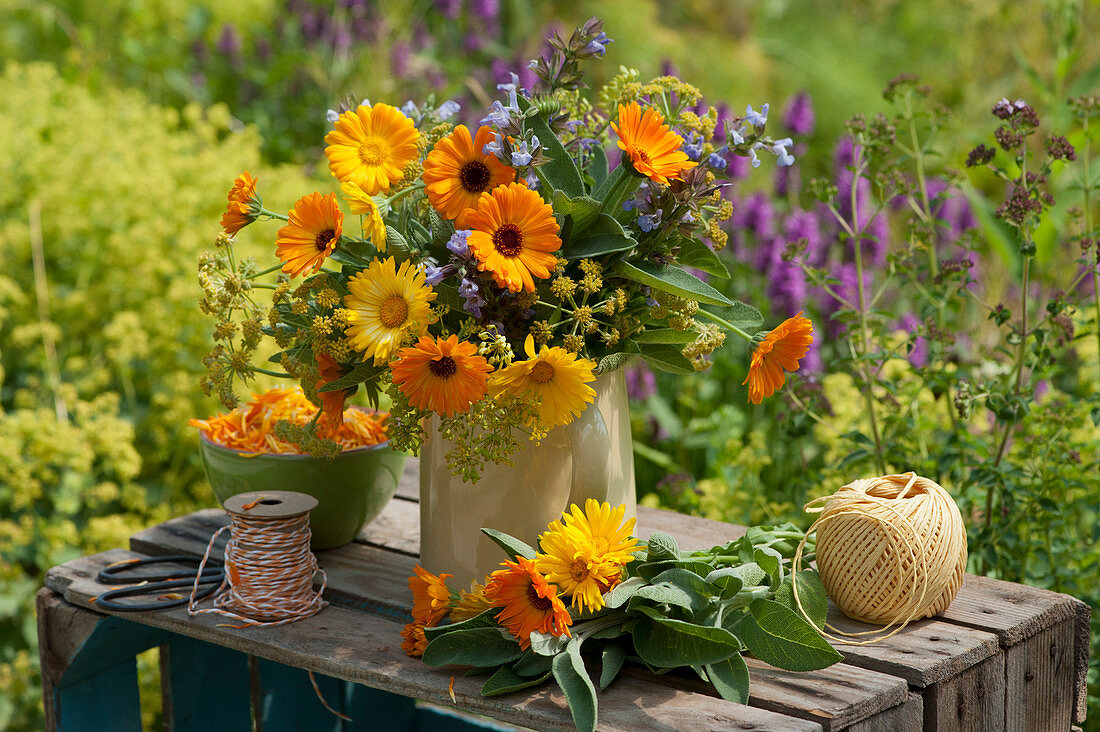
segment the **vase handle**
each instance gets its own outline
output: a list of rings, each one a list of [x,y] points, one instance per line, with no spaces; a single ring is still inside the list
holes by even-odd
[[[601,502],[610,500],[610,464],[612,448],[610,432],[601,412],[598,399],[567,427],[572,457],[572,477],[570,495],[565,511],[574,503],[583,510],[585,499],[593,498]]]

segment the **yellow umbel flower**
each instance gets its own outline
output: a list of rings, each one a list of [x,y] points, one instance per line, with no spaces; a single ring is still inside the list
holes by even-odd
[[[353,276],[348,283],[349,294],[344,299],[349,327],[344,331],[353,348],[363,353],[363,360],[373,357],[376,365],[385,363],[394,351],[399,348],[406,333],[411,330],[417,337],[425,333],[432,317],[430,303],[437,296],[426,283],[424,272],[405,260],[397,270],[394,258],[390,257],[383,261],[373,260],[367,269]]]
[[[396,108],[385,104],[376,104],[372,106],[359,106],[357,110],[345,112],[336,120],[334,129],[325,136],[325,152],[332,174],[342,182],[353,182],[372,195],[389,191],[391,184],[404,178],[403,168],[420,155],[417,145],[419,135],[412,121]]]
[[[341,184],[341,189],[347,203],[353,214],[365,217],[363,223],[363,232],[369,239],[378,252],[385,253],[386,249],[387,236],[386,227],[378,205],[366,191],[354,183],[349,182]]]
[[[594,400],[595,391],[587,384],[595,379],[594,370],[597,364],[558,347],[543,346],[536,355],[533,337],[529,334],[525,342],[525,349],[528,359],[516,362],[490,376],[489,392],[494,397],[500,394],[523,395],[538,395],[541,399],[538,409],[540,425],[546,428],[568,424]]]
[[[690,161],[687,154],[681,150],[683,138],[668,127],[660,113],[651,108],[642,113],[640,105],[635,101],[628,105],[619,105],[618,123],[612,122],[611,126],[619,137],[618,146],[630,160],[635,170],[655,182],[667,185],[670,179],[678,179],[682,171],[695,167],[697,163]]]

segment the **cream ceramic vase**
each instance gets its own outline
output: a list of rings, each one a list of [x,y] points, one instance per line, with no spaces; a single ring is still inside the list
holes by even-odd
[[[633,456],[626,386],[622,369],[599,377],[592,385],[596,393],[594,402],[569,425],[553,429],[537,446],[528,443],[513,455],[514,467],[487,462],[477,483],[467,483],[450,474],[444,457],[452,445],[437,434],[434,421],[428,425],[420,460],[421,564],[432,573],[446,572],[455,576],[450,586],[466,588],[473,579],[480,581],[506,558],[503,551],[479,530],[484,526],[505,532],[534,546],[539,534],[573,502],[582,507],[588,497],[626,507],[626,518],[635,517],[636,507]]]

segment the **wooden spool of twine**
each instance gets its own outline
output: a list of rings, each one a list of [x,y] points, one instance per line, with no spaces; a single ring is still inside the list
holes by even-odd
[[[878,642],[895,634],[913,620],[932,616],[948,608],[961,586],[967,561],[967,540],[961,514],[951,496],[937,483],[912,473],[856,480],[829,496],[810,501],[804,510],[820,515],[806,534],[817,532],[816,563],[824,588],[837,607],[852,619],[882,625],[882,629],[849,634],[826,623],[826,627],[844,638],[819,629],[827,638],[842,643],[857,644]],[[805,537],[795,553],[794,570],[799,570]],[[882,634],[866,641],[852,641],[847,638]],[[802,608],[795,583],[795,597],[798,608]]]
[[[314,615],[328,604],[321,598],[327,581],[310,548],[309,512],[317,506],[317,499],[304,494],[288,491],[264,491],[239,494],[228,498],[223,505],[231,516],[230,524],[218,530],[211,539],[199,569],[200,577],[218,537],[228,529],[231,537],[225,548],[226,579],[214,597],[213,607],[200,609],[195,598],[198,584],[193,587],[188,610],[190,615],[215,613],[241,622],[231,627],[272,626],[287,623]],[[314,591],[314,578],[319,572],[322,578],[321,587]]]

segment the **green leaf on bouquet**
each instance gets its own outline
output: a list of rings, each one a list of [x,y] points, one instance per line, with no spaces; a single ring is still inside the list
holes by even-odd
[[[693,330],[678,330],[671,328],[647,328],[646,330],[633,334],[634,340],[640,343],[673,344],[684,344],[692,342],[698,337],[698,333]]]
[[[749,696],[749,676],[746,664],[742,656],[738,652],[725,660],[704,667],[710,682],[724,700],[747,705]]]
[[[632,570],[644,580],[650,581],[663,572],[673,568],[685,569],[703,577],[707,576],[713,569],[711,565],[705,562],[689,560],[663,560],[656,562],[647,562],[636,567]]]
[[[649,584],[639,589],[630,600],[629,606],[630,610],[636,610],[639,606],[639,600],[647,600],[653,602],[680,607],[693,612],[695,603],[690,594],[681,588],[668,584]]]
[[[679,560],[681,556],[680,548],[675,538],[667,534],[659,532],[655,532],[646,540],[647,548],[647,562],[651,562],[669,560]]]
[[[777,587],[784,580],[783,560],[778,551],[768,547],[755,547],[753,557],[756,564],[767,573],[770,578],[772,587]]]
[[[556,213],[572,217],[573,222],[572,235],[585,231],[596,221],[602,205],[599,201],[589,196],[579,196],[572,199],[561,190],[555,190],[553,196],[553,208]]]
[[[530,635],[530,650],[537,654],[544,656],[554,656],[560,653],[568,641],[567,636],[558,636],[550,634],[545,634],[538,631],[532,631]]]
[[[436,667],[452,664],[485,667],[512,662],[521,656],[522,652],[517,642],[502,629],[491,627],[457,631],[442,635],[429,642],[423,654],[423,661],[430,666]]]
[[[397,254],[409,252],[411,248],[409,243],[405,236],[396,228],[390,225],[386,225],[386,246],[388,254]]]
[[[375,367],[373,361],[358,364],[353,370],[338,379],[328,383],[321,387],[318,391],[323,393],[341,390],[353,387],[374,377],[387,367]]]
[[[618,584],[603,596],[605,606],[611,609],[615,609],[620,607],[625,604],[640,588],[646,585],[646,580],[640,577],[632,577]]]
[[[433,207],[429,207],[428,210],[431,235],[431,244],[434,249],[443,249],[456,230],[453,222],[443,218]]]
[[[726,266],[721,260],[717,253],[712,250],[705,242],[695,237],[684,237],[679,241],[680,251],[676,258],[677,263],[682,266],[690,266],[721,278],[728,279],[730,274]]]
[[[619,350],[610,353],[598,359],[598,366],[594,373],[598,376],[625,367],[640,352],[640,348],[636,342],[629,338],[624,338],[618,345]]]
[[[527,650],[521,658],[514,663],[512,667],[519,675],[529,677],[542,675],[550,672],[552,662],[550,657],[545,656],[538,654],[531,650]]]
[[[601,659],[601,671],[599,683],[600,689],[602,691],[606,690],[619,673],[626,659],[627,655],[626,651],[623,645],[619,643],[609,643],[603,647]]]
[[[565,695],[575,726],[579,732],[592,732],[595,728],[598,709],[598,703],[594,685],[587,672],[580,654],[580,641],[574,637],[568,644],[565,653],[560,654],[554,658],[552,670],[555,679]]]
[[[708,584],[719,589],[719,599],[724,600],[731,599],[739,593],[743,586],[742,579],[729,573],[728,568],[712,572],[704,579]]]
[[[548,670],[540,676],[534,677],[527,677],[519,675],[511,666],[506,665],[498,668],[482,687],[481,692],[482,696],[487,697],[505,694],[538,685],[549,679],[552,673]]]
[[[716,595],[715,589],[695,572],[679,567],[666,570],[655,577],[652,581],[654,585],[668,585],[677,588],[687,594],[691,599],[691,609],[697,613],[706,606],[708,599]]]
[[[623,261],[616,264],[615,271],[620,276],[677,296],[702,303],[729,307],[734,304],[721,293],[698,278],[675,266],[644,262],[631,263]]]
[[[762,327],[764,323],[764,318],[760,311],[752,305],[738,301],[733,301],[725,306],[706,305],[699,308],[701,312],[697,313],[697,319],[708,319],[727,329],[732,325],[740,329],[752,332]]]
[[[826,592],[816,570],[807,569],[787,577],[783,584],[776,591],[774,600],[786,606],[800,614],[795,599],[792,585],[792,581],[798,581],[798,598],[802,608],[813,623],[819,628],[823,628],[828,612]]]
[[[735,636],[724,628],[704,626],[665,617],[651,608],[640,608],[647,616],[638,618],[633,635],[635,649],[645,662],[655,667],[668,668],[686,665],[701,665],[717,663],[740,651],[740,644]]]
[[[489,628],[496,627],[495,617],[499,612],[499,608],[491,608],[474,617],[461,622],[441,625],[430,627],[424,629],[426,639],[430,642],[436,638],[448,633],[479,628]]]
[[[572,198],[585,195],[585,191],[580,172],[571,156],[551,129],[544,118],[538,114],[525,118],[524,123],[534,134],[542,145],[547,162],[537,169],[537,173],[549,183],[553,189],[562,191]],[[530,102],[520,96],[517,101],[521,109],[525,111],[530,107]]]
[[[536,555],[535,550],[526,543],[507,534],[490,528],[482,528],[481,531],[492,540],[506,552],[510,559],[519,556],[529,560],[534,560]]]
[[[602,147],[598,145],[594,145],[591,149],[592,159],[588,172],[592,179],[592,187],[593,191],[598,190],[608,176],[609,167],[606,153]]]
[[[767,573],[754,562],[733,567],[727,567],[713,571],[706,576],[706,581],[716,585],[720,577],[734,577],[741,581],[743,587],[751,587],[758,586],[764,583]]]
[[[695,369],[690,360],[683,356],[681,346],[666,344],[643,343],[640,347],[642,356],[650,366],[658,370],[679,375],[695,374]]]
[[[620,223],[606,213],[600,213],[593,218],[590,227],[584,236],[578,237],[574,236],[562,254],[569,260],[599,257],[618,252],[627,251],[637,246],[638,242],[625,231]]]
[[[737,626],[738,636],[757,658],[775,667],[790,671],[809,671],[821,669],[842,660],[842,656],[811,626],[801,617],[787,606],[771,600],[755,599],[749,606],[749,612]]]

